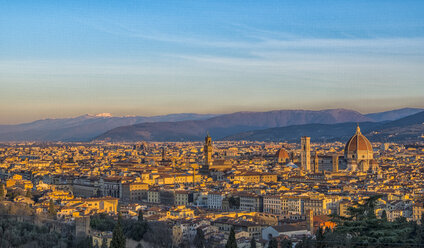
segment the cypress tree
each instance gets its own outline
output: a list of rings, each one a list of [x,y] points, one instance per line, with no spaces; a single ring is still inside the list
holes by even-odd
[[[252,237],[250,244],[250,248],[256,248],[256,240]]]
[[[143,213],[141,209],[138,214],[138,221],[140,222],[144,221]]]
[[[206,241],[205,239],[203,230],[201,228],[197,228],[196,235],[193,242],[194,242],[195,247],[198,248],[203,248],[207,245],[205,245]]]
[[[235,233],[234,228],[231,228],[231,229],[228,240],[227,241],[225,248],[237,248],[237,243],[235,237]]]
[[[325,247],[324,240],[325,240],[324,233],[325,235],[324,231],[326,231],[321,227],[319,227],[316,234],[316,240],[317,244],[316,247],[319,248]]]
[[[278,243],[276,239],[274,238],[273,238],[269,241],[268,248],[278,248]]]
[[[119,214],[117,223],[114,228],[112,236],[112,240],[110,244],[110,248],[125,248],[126,243],[126,239],[123,232],[121,224],[121,214]]]
[[[382,212],[381,219],[385,221],[387,221],[387,215],[386,210],[383,210]]]

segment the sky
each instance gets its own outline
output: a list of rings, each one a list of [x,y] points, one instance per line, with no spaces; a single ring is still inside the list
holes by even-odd
[[[173,113],[227,113],[239,111],[261,111],[281,109],[312,109],[347,108],[366,113],[405,107],[424,107],[424,1],[357,0],[275,1],[217,1],[106,1],[73,0],[69,1],[18,1],[0,0],[0,124],[20,123],[45,118],[57,118],[108,112],[115,116],[136,115],[157,115]]]

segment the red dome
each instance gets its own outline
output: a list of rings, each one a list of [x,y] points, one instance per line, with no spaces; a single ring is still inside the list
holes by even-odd
[[[350,152],[362,151],[366,151],[373,152],[373,150],[372,146],[370,142],[360,131],[359,125],[354,136],[352,136],[346,144],[345,149],[345,153]]]
[[[289,159],[289,155],[287,151],[283,148],[282,148],[278,150],[276,154],[276,157],[279,159],[284,160]]]

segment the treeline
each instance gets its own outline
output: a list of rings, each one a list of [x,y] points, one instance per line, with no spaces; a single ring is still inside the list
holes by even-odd
[[[142,213],[140,210],[139,215],[137,220],[131,219],[120,219],[123,232],[127,238],[134,239],[132,240],[140,241],[148,230],[148,226],[147,221],[144,220]],[[90,223],[90,228],[100,231],[107,231],[112,232],[117,224],[117,220],[112,216],[105,214],[99,214],[97,215],[91,216]]]
[[[122,219],[120,216],[116,221],[116,218],[112,216],[105,214],[100,214],[92,216],[90,222],[90,227],[95,230],[102,231],[106,231],[113,232],[113,238],[111,239],[121,240],[124,238],[131,239],[136,241],[140,241],[142,240],[158,247],[167,247],[172,245],[172,233],[170,227],[164,222],[147,222],[143,217],[142,211],[140,211],[137,219]],[[120,236],[123,235],[124,237]]]
[[[368,199],[362,204],[357,204],[348,209],[348,217],[344,217],[336,215],[332,215],[332,220],[336,223],[336,227],[332,230],[319,228],[316,233],[314,238],[306,238],[296,244],[295,248],[302,248],[359,247],[371,247],[375,248],[384,247],[424,247],[424,219],[421,219],[420,224],[415,221],[407,221],[405,217],[400,217],[393,221],[388,221],[384,210],[381,216],[377,217],[375,211],[377,200],[382,196],[373,196]],[[281,248],[291,247],[292,243],[288,240],[284,240],[279,244]],[[272,240],[269,244],[269,248],[276,248],[278,244],[276,240]]]
[[[62,248],[68,247],[69,248],[80,247],[81,240],[76,240],[71,232],[60,233],[55,231],[50,230],[47,226],[38,226],[28,222],[19,222],[12,218],[4,218],[4,217],[0,219],[0,247],[4,248],[15,247],[24,247],[45,248],[49,248],[53,247]]]

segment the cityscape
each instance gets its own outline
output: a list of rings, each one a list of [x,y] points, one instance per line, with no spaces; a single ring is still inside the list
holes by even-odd
[[[158,1],[29,1],[3,2],[0,16],[0,247],[111,248],[307,248],[346,247],[424,247],[424,40],[424,3],[419,1]]]

